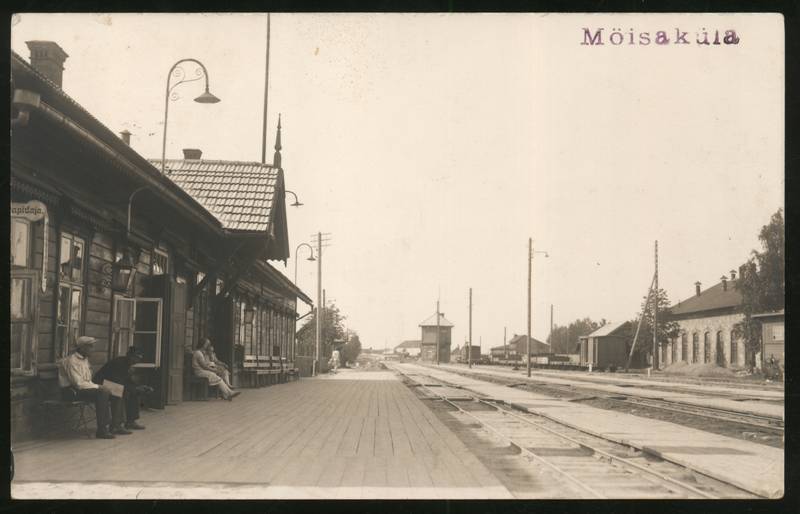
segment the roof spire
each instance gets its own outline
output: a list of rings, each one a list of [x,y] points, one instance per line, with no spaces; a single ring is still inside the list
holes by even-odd
[[[277,130],[275,146],[275,151],[273,159],[273,167],[277,168],[281,168],[281,155],[280,150],[282,149],[281,142],[281,123],[280,112],[279,115]]]

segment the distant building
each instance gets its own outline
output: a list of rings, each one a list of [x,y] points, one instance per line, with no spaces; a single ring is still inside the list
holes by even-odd
[[[481,347],[478,345],[468,345],[465,341],[465,345],[461,347],[457,347],[453,354],[455,357],[456,362],[467,363],[469,358],[473,363],[478,362],[481,358]],[[468,347],[470,353],[468,357]]]
[[[492,361],[505,360],[515,360],[524,361],[527,351],[527,335],[518,335],[514,334],[510,341],[505,346],[498,346],[490,348],[490,357]],[[531,337],[531,356],[552,354],[551,346],[548,344]]]
[[[421,347],[421,340],[406,340],[401,343],[394,348],[394,353],[404,353],[410,356],[420,356]]]
[[[695,282],[695,295],[672,306],[668,313],[670,319],[676,321],[680,327],[680,334],[661,349],[661,364],[666,366],[679,361],[690,363],[715,363],[719,365],[737,367],[745,365],[745,349],[744,340],[734,327],[744,319],[742,307],[742,295],[736,288],[737,278],[735,270],[730,270],[730,278],[722,276],[719,283],[702,291],[700,282]]]
[[[629,321],[619,323],[608,323],[588,335],[579,337],[579,364],[586,365],[590,364],[597,368],[605,368],[611,366],[622,367],[626,365],[628,356],[627,343],[631,336],[630,333],[631,325]]]
[[[785,366],[785,346],[784,342],[785,318],[784,309],[779,310],[781,311],[757,314],[751,316],[760,321],[762,325],[762,343],[761,360],[762,366],[772,357],[782,365]]]
[[[421,331],[421,358],[423,361],[436,362],[437,340],[437,318],[435,313],[432,316],[420,323]],[[450,362],[451,332],[454,325],[444,317],[444,313],[439,313],[438,328],[439,326],[438,347],[438,362]]]

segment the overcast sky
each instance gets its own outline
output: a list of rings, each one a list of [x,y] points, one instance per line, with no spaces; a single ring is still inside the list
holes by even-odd
[[[268,163],[271,159],[278,113],[282,113],[283,164],[288,188],[296,192],[305,206],[288,210],[291,251],[319,230],[333,234],[324,255],[323,285],[367,347],[393,346],[405,339],[419,339],[418,323],[433,313],[438,294],[444,315],[454,323],[453,344],[465,341],[468,321],[468,288],[473,287],[473,341],[485,349],[501,344],[504,325],[510,335],[526,333],[527,237],[551,257],[535,256],[533,336],[547,338],[552,303],[557,325],[582,316],[617,321],[634,318],[653,274],[653,240],[659,240],[660,283],[674,303],[693,294],[695,280],[709,287],[758,247],[757,232],[783,203],[784,113],[783,24],[779,15],[616,16],[612,15],[421,15],[275,14],[271,19]],[[178,158],[185,147],[202,148],[204,159],[260,160],[266,15],[84,15],[22,14],[13,19],[12,48],[27,59],[26,40],[56,40],[68,54],[63,89],[113,131],[131,130],[133,147],[145,157],[160,157],[165,83],[168,70],[179,58],[194,57],[206,64],[218,105],[200,105],[190,100],[202,92],[201,81],[179,86],[181,99],[171,104],[167,157]],[[583,45],[583,27],[627,32],[687,31],[690,45]],[[737,29],[739,45],[695,45],[696,31]],[[301,250],[298,285],[315,298],[316,267]],[[275,263],[291,279],[295,263]]]

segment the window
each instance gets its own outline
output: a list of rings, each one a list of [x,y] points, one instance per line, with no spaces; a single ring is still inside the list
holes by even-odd
[[[67,354],[77,338],[81,329],[84,295],[83,272],[85,244],[83,239],[67,233],[62,233],[60,247],[58,296],[57,301],[56,336],[58,356],[63,356]]]
[[[81,283],[83,276],[83,267],[85,243],[83,239],[67,233],[62,233],[60,249],[60,256],[59,277],[60,281],[64,281],[76,283]]]
[[[153,249],[152,266],[152,275],[164,275],[168,273],[168,255],[167,251],[160,248]]]
[[[36,272],[12,272],[10,288],[10,340],[11,368],[12,372],[27,374],[34,374],[37,347],[36,342],[35,312],[37,304],[38,289],[36,285]]]
[[[716,335],[716,361],[717,365],[725,367],[724,340],[722,331],[718,331]]]
[[[687,335],[684,331],[681,335],[681,354],[682,360],[688,362],[688,337]]]
[[[709,363],[711,359],[711,351],[710,334],[706,331],[704,334],[704,363]]]
[[[145,357],[136,367],[145,367],[156,368],[160,367],[161,347],[161,314],[162,298],[131,298],[117,297],[115,302],[113,332],[114,330],[114,352],[116,356],[125,355],[130,346],[135,346]]]
[[[11,244],[10,248],[11,254],[11,265],[18,267],[30,267],[31,231],[31,226],[29,221],[21,218],[12,218],[10,230],[11,240]]]
[[[781,325],[777,324],[772,326],[772,341],[784,341],[784,325],[780,324]]]
[[[223,279],[219,278],[216,281],[216,287],[215,294],[218,295],[221,293],[224,288],[224,283]]]
[[[692,363],[696,363],[699,362],[699,333],[693,333],[692,338]]]
[[[731,365],[738,365],[738,345],[737,338],[738,334],[735,331],[731,331],[731,340],[730,357],[730,361]]]
[[[196,277],[196,284],[200,284],[203,280],[205,277],[205,273],[201,271],[198,271]]]

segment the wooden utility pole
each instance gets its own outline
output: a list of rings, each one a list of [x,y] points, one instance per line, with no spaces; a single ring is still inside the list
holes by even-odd
[[[264,91],[263,114],[262,137],[262,142],[261,163],[265,165],[266,149],[267,122],[268,104],[269,69],[270,41],[270,13],[267,13],[266,40],[265,78]]]
[[[320,372],[321,364],[321,339],[322,297],[322,235],[319,231],[317,235],[318,251],[317,259],[318,273],[317,296],[316,337],[316,342],[315,375]]]
[[[471,368],[472,366],[471,352],[472,340],[472,287],[469,290],[469,343],[467,349],[467,355],[468,367]]]
[[[659,290],[658,281],[658,242],[656,239],[655,244],[654,260],[655,264],[654,285],[653,308],[654,312],[653,321],[653,370],[658,369],[658,322],[658,288]]]
[[[440,338],[440,325],[439,300],[437,300],[436,307],[436,317],[437,321],[436,326],[436,337],[435,339],[436,343],[436,347],[435,351],[436,355],[436,365],[439,366]]]
[[[529,238],[528,267],[528,284],[527,319],[527,359],[526,364],[527,376],[530,377],[531,375],[530,361],[531,357],[531,319],[532,291],[531,286],[533,251],[533,247],[532,238]]]
[[[503,345],[504,347],[504,360],[508,360],[507,338],[507,332],[506,334],[507,327],[504,327]]]
[[[655,274],[649,288],[645,303],[639,320],[626,365],[625,370],[627,371],[630,366],[640,330],[644,319],[645,314],[651,300],[653,289],[656,279]]]
[[[554,346],[553,329],[553,304],[551,304],[550,315],[550,337],[549,335],[551,349],[551,353],[555,353],[553,350]]]

